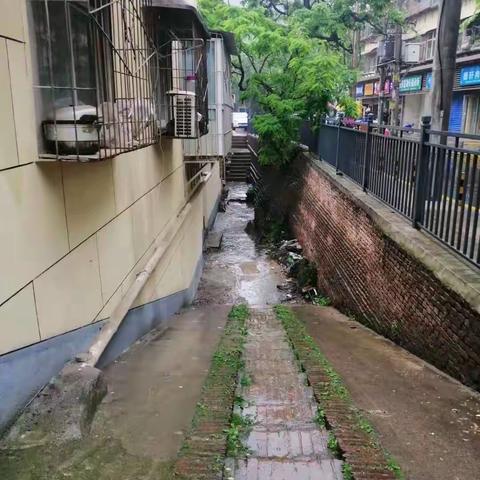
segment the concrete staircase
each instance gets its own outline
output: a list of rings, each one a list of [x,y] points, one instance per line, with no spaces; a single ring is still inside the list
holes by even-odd
[[[251,160],[251,153],[247,146],[247,135],[233,135],[232,140],[232,156],[230,162],[227,167],[227,172],[226,177],[227,181],[236,181],[245,182],[249,171]]]

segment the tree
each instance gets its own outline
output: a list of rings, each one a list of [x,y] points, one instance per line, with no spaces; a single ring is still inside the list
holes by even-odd
[[[230,31],[235,34],[239,55],[232,62],[243,98],[253,101],[260,109],[254,120],[254,126],[260,138],[260,162],[284,164],[294,157],[297,148],[300,124],[307,119],[313,126],[318,125],[329,104],[340,105],[347,115],[354,115],[356,104],[350,96],[349,89],[356,79],[356,72],[349,67],[352,50],[353,31],[368,23],[377,26],[379,15],[385,15],[391,0],[312,0],[308,1],[246,0],[245,7],[228,6],[220,0],[200,0],[200,9],[211,28]]]
[[[452,92],[454,84],[456,63],[456,55],[462,3],[458,0],[443,0],[441,6],[433,68],[433,78],[432,101],[431,107],[432,115],[432,129],[437,130],[448,131],[452,96]]]

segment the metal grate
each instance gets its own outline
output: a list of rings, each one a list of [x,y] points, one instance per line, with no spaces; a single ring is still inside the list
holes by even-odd
[[[145,23],[146,8],[151,4],[151,0],[30,0],[29,5],[30,24],[33,32],[34,63],[36,75],[35,88],[37,105],[42,127],[39,135],[42,146],[41,157],[64,160],[85,161],[105,158],[156,143],[158,139],[156,96],[158,85],[158,54],[153,41],[152,25]]]
[[[174,109],[175,137],[184,138],[189,138],[196,137],[196,116],[194,95],[187,95],[177,94],[173,96],[175,104]]]

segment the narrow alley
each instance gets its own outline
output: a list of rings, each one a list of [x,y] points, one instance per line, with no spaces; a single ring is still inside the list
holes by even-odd
[[[312,392],[310,372],[298,355],[275,313],[274,305],[282,302],[284,295],[276,286],[286,279],[284,268],[270,258],[245,230],[253,214],[253,208],[245,203],[246,184],[231,184],[225,212],[218,215],[214,230],[223,234],[222,247],[208,252],[196,304],[174,316],[166,326],[143,337],[104,371],[110,390],[96,415],[90,433],[85,439],[57,445],[35,439],[18,449],[0,450],[0,477],[8,479],[132,479],[165,480],[173,478],[177,454],[190,431],[192,419],[205,391],[204,383],[232,304],[247,303],[250,313],[245,323],[246,337],[243,356],[243,376],[249,380],[238,383],[234,410],[249,425],[237,440],[242,444],[235,457],[226,458],[222,478],[240,480],[311,480],[350,479],[328,421],[317,420],[324,408]],[[420,360],[329,307],[290,305],[334,369],[342,376],[354,403],[378,433],[378,440],[398,461],[406,478],[421,480],[441,479],[472,480],[480,469],[478,425],[480,421],[480,397]],[[214,478],[196,475],[194,467],[188,478]]]
[[[0,480],[480,480],[480,0],[0,0],[0,348]]]

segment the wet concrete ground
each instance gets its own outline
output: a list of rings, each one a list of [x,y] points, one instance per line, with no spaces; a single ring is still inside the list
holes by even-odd
[[[308,332],[314,339],[335,369],[343,378],[356,406],[363,410],[379,434],[382,445],[391,452],[411,480],[467,480],[480,479],[480,396],[408,352],[344,316],[333,308],[309,306],[296,306],[294,312],[306,324]]]
[[[110,365],[105,371],[109,392],[98,413],[98,421],[100,429],[108,432],[120,441],[127,452],[139,456],[147,457],[159,461],[164,461],[174,458],[190,425],[213,354],[222,332],[230,308],[226,306],[207,306],[200,308],[191,308],[172,318],[170,322],[171,326],[164,333],[154,334],[137,343],[117,361]]]
[[[282,283],[287,279],[281,265],[269,258],[264,248],[256,244],[254,238],[246,233],[245,229],[249,221],[253,221],[254,217],[253,208],[245,203],[247,187],[245,183],[230,182],[228,186],[229,191],[226,212],[218,214],[213,230],[223,232],[223,239],[221,249],[208,253],[205,264],[201,282],[197,294],[196,305],[217,304],[230,304],[243,302],[253,305],[267,305],[280,303],[286,295],[277,289],[277,285]]]

